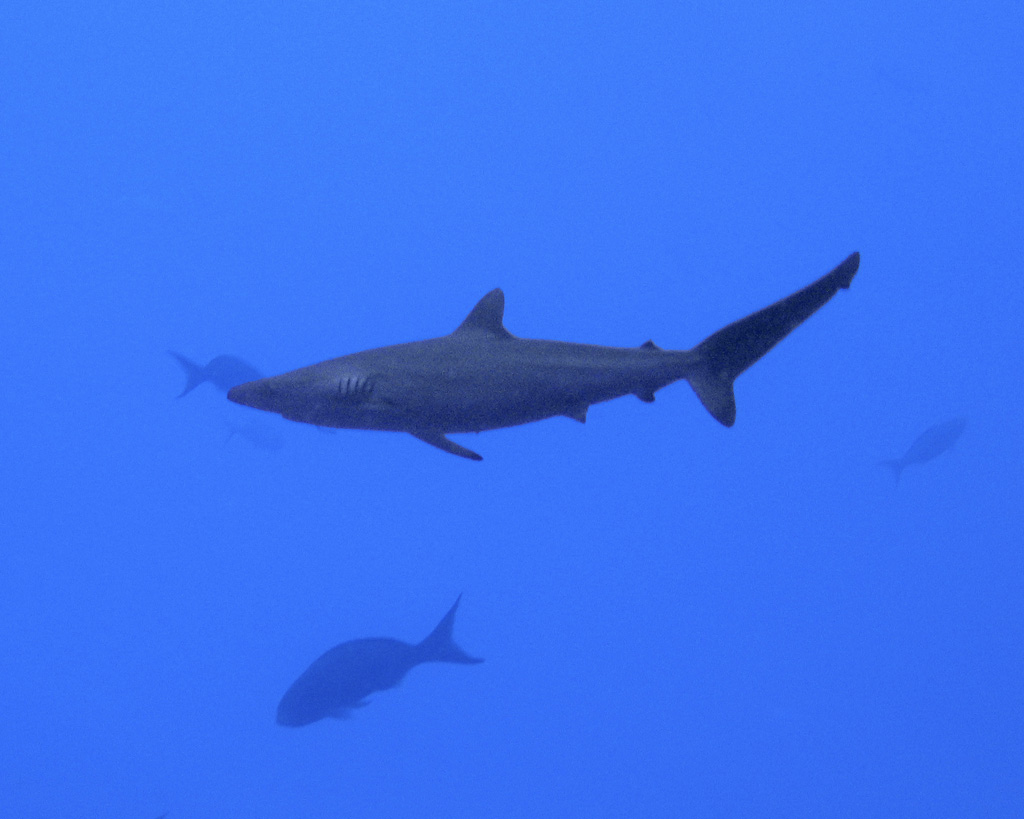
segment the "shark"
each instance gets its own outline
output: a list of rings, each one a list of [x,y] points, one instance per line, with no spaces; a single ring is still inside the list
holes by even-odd
[[[328,717],[344,719],[352,715],[353,710],[370,704],[367,698],[370,694],[396,687],[413,667],[426,662],[443,662],[469,665],[483,663],[482,659],[469,655],[453,642],[452,633],[456,614],[461,598],[461,594],[432,632],[419,643],[413,644],[390,638],[364,638],[347,641],[330,649],[313,662],[291,685],[281,699],[277,711],[277,724],[289,727],[301,727]]]
[[[859,267],[860,255],[855,252],[824,276],[800,290],[721,329],[688,350],[663,349],[651,341],[628,348],[514,337],[504,326],[504,293],[499,287],[484,295],[453,333],[440,337],[366,350],[232,387],[226,397],[236,403],[279,414],[287,419],[323,427],[404,432],[447,453],[480,462],[483,456],[452,440],[447,435],[492,430],[563,416],[585,423],[591,405],[628,395],[652,403],[658,390],[685,379],[714,419],[730,428],[737,418],[733,381],[841,290],[848,288]]]

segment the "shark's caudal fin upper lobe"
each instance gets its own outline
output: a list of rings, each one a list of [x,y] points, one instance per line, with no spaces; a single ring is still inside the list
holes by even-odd
[[[461,600],[461,594],[447,613],[433,630],[418,646],[423,656],[422,662],[447,662],[467,664],[475,664],[484,660],[468,655],[454,643],[452,635],[456,611]]]
[[[726,426],[732,426],[735,421],[736,409],[733,387],[734,380],[799,325],[832,298],[839,290],[848,288],[859,266],[859,253],[854,253],[832,271],[805,288],[716,332],[694,348],[695,359],[687,379],[703,404],[716,420]]]

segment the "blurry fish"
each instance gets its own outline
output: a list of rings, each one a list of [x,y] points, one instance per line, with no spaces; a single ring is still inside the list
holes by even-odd
[[[960,417],[932,426],[921,434],[911,445],[905,454],[898,459],[881,461],[880,464],[892,469],[897,484],[903,470],[910,465],[924,463],[931,460],[950,449],[955,443],[963,432],[967,424],[967,419]]]
[[[282,415],[288,419],[327,427],[403,431],[446,452],[479,462],[481,455],[447,438],[450,433],[476,432],[518,425],[562,415],[584,423],[590,405],[631,394],[650,404],[657,391],[678,380],[686,379],[710,414],[726,427],[734,424],[736,412],[733,381],[842,289],[848,289],[860,263],[856,252],[829,273],[799,291],[716,332],[691,350],[664,350],[650,341],[636,347],[624,348],[516,338],[503,325],[504,294],[497,288],[484,296],[455,331],[443,337],[363,351],[232,388],[226,397],[234,402]]]
[[[423,662],[443,662],[474,664],[484,661],[466,654],[452,641],[452,630],[461,595],[433,631],[419,644],[411,644],[388,638],[355,639],[338,645],[323,654],[294,682],[284,695],[277,708],[277,721],[280,725],[294,727],[306,725],[327,717],[342,718],[349,716],[352,710],[369,704],[365,698],[371,693],[396,687],[410,669]]]
[[[255,448],[267,451],[277,451],[284,448],[284,438],[265,424],[250,422],[244,424],[226,421],[228,432],[225,442],[226,444],[236,437],[242,439]]]
[[[259,371],[241,359],[231,355],[221,355],[214,358],[207,364],[203,366],[174,351],[168,351],[170,355],[176,359],[185,372],[187,381],[184,388],[178,397],[182,397],[204,382],[209,382],[219,389],[226,392],[233,387],[262,377]]]

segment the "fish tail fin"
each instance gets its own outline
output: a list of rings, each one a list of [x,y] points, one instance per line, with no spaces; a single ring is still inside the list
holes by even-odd
[[[884,466],[891,470],[895,480],[895,484],[898,485],[901,475],[905,465],[901,460],[897,459],[893,460],[884,460],[879,462],[879,466]]]
[[[171,356],[176,359],[186,375],[186,383],[184,389],[178,396],[179,398],[189,393],[206,379],[204,368],[200,365],[184,356],[173,351],[167,351]]]
[[[461,599],[461,594],[447,613],[441,620],[435,628],[418,646],[423,654],[423,661],[450,662],[454,663],[471,664],[482,663],[482,659],[470,656],[454,643],[452,635],[455,615]]]
[[[855,252],[829,273],[801,290],[714,333],[690,351],[689,369],[685,376],[704,406],[717,421],[731,427],[735,421],[736,407],[733,386],[735,379],[832,298],[839,290],[848,288],[859,266],[860,254]]]

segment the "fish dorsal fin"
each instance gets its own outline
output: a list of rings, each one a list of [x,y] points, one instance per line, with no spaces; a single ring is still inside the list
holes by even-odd
[[[640,349],[657,351],[661,351],[661,348],[652,341],[654,340],[649,340],[640,345]]]
[[[477,333],[484,333],[495,336],[507,338],[513,337],[503,326],[504,294],[499,287],[484,295],[456,330],[454,334]]]

